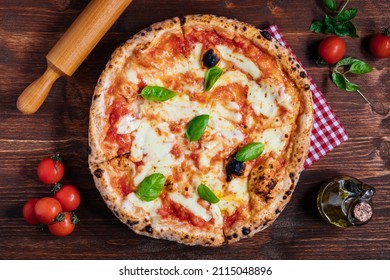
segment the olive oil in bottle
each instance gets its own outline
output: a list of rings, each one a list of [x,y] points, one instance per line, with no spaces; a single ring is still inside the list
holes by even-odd
[[[361,182],[357,179],[349,176],[338,176],[329,180],[323,184],[318,193],[317,200],[318,209],[322,217],[329,223],[339,227],[345,227],[362,225],[366,223],[371,219],[373,214],[372,197],[375,192],[374,188]]]

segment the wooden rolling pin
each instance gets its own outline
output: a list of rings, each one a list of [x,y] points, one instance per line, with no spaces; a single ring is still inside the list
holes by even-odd
[[[92,0],[47,55],[47,68],[43,75],[27,87],[19,97],[17,101],[17,108],[22,112],[26,114],[31,114],[36,112],[44,102],[52,86],[57,79],[62,76],[71,76],[85,59],[109,29],[133,0]]]

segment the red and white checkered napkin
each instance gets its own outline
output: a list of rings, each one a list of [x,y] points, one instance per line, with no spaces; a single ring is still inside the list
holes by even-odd
[[[312,93],[314,113],[314,120],[311,138],[311,143],[308,156],[304,164],[305,169],[309,168],[312,164],[328,153],[343,142],[348,139],[348,137],[342,125],[327,102],[324,96],[312,79],[308,73],[307,74],[310,81],[310,88]],[[264,30],[269,32],[277,41],[292,51],[283,37],[276,25],[271,25]],[[298,62],[302,65],[298,58],[296,58]]]

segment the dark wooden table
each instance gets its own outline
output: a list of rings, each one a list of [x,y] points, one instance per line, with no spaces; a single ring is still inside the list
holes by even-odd
[[[312,20],[323,18],[324,14],[319,1],[298,0],[294,1],[277,0],[271,1],[228,0],[224,1],[182,0],[173,1],[135,0],[72,77],[60,79],[54,86],[47,100],[35,115],[22,115],[16,108],[16,99],[26,86],[39,76],[46,68],[45,55],[87,4],[88,0],[1,0],[0,7],[0,247],[0,259],[390,259],[390,115],[376,115],[357,93],[346,93],[336,88],[329,79],[329,67],[316,65],[313,60],[313,48],[325,35],[311,33],[308,28]],[[273,23],[277,24],[288,42],[323,92],[347,131],[349,140],[316,163],[303,173],[291,201],[273,226],[251,238],[232,245],[215,248],[189,247],[171,242],[138,236],[117,220],[105,205],[94,185],[87,164],[88,117],[90,103],[96,81],[114,49],[129,37],[152,23],[173,17],[193,13],[210,13],[236,18],[260,27]],[[51,189],[38,182],[36,174],[39,159],[58,152],[63,156],[66,167],[64,182],[79,186],[83,201],[77,213],[81,221],[72,236],[58,239],[47,232],[41,232],[25,223],[21,214],[22,205],[28,198],[47,196]],[[369,224],[359,227],[342,229],[331,226],[321,219],[315,205],[316,192],[324,180],[341,173],[357,177],[376,188],[374,200],[375,216]],[[375,68],[373,72],[353,79],[370,99],[390,106],[390,58],[379,60],[373,58],[367,50],[367,37],[389,25],[390,9],[388,0],[351,1],[349,5],[360,9],[355,21],[360,39],[346,38],[347,54],[366,61]]]

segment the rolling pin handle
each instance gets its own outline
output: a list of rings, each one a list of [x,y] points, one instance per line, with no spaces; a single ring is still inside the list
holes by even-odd
[[[22,113],[27,114],[33,114],[38,110],[45,100],[48,94],[54,83],[59,77],[63,76],[62,72],[49,63],[47,68],[43,75],[28,86],[19,97],[17,101],[17,107]]]

